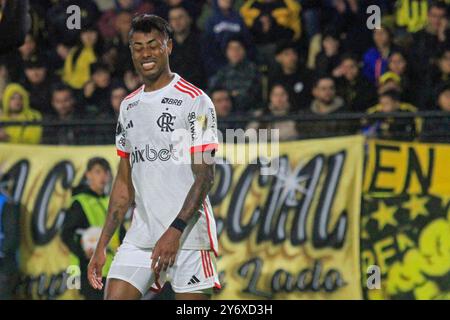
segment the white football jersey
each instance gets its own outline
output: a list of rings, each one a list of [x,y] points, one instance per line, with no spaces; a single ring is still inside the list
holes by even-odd
[[[181,160],[190,159],[190,153],[218,148],[217,127],[215,111],[212,101],[204,92],[175,74],[173,80],[163,88],[150,92],[144,92],[144,86],[127,96],[121,104],[116,133],[116,144],[118,156],[129,158],[132,169],[132,180],[135,191],[135,200],[136,206],[131,226],[126,235],[125,240],[143,248],[152,248],[178,215],[190,189],[194,182],[194,177],[190,163]],[[183,234],[180,249],[213,250],[217,256],[218,246],[215,221],[209,198],[205,197],[199,210],[190,221]],[[179,138],[184,134],[184,139]]]

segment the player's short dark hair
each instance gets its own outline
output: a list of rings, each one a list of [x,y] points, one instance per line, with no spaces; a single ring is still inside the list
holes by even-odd
[[[156,15],[150,14],[139,14],[132,19],[131,28],[129,32],[129,42],[131,39],[132,35],[136,32],[150,33],[153,29],[157,31],[164,36],[165,39],[169,39],[172,32],[168,22],[164,19]]]
[[[103,169],[108,172],[111,171],[110,166],[107,160],[101,157],[94,157],[89,160],[87,166],[86,171],[90,171],[92,170],[94,166],[98,165]]]

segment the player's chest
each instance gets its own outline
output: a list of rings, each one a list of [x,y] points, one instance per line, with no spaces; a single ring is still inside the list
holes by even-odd
[[[171,136],[176,129],[185,129],[186,123],[183,114],[181,105],[177,105],[176,102],[172,104],[166,103],[140,103],[133,109],[129,110],[125,125],[127,132],[128,139],[132,142],[138,143],[140,141],[171,141]]]

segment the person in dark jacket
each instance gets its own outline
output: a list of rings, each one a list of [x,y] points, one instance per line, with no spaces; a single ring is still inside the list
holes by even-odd
[[[16,258],[16,254],[20,244],[20,234],[19,219],[20,213],[19,206],[13,202],[0,184],[0,300],[7,300],[12,299],[17,282],[18,266]]]
[[[363,112],[377,101],[376,90],[374,86],[366,79],[361,74],[358,61],[356,57],[350,54],[343,56],[340,64],[333,72],[333,76],[337,78],[336,82],[337,94],[343,98],[347,107],[348,107],[349,111],[358,112]]]
[[[209,77],[216,73],[218,69],[226,65],[225,47],[229,38],[235,36],[240,36],[246,43],[249,50],[248,54],[251,60],[254,56],[254,49],[252,46],[252,39],[249,31],[242,18],[237,11],[233,9],[234,0],[212,0],[212,15],[206,22],[204,32],[203,51],[208,54],[203,55],[205,59],[204,63],[206,71]]]
[[[17,1],[0,0],[0,55],[7,54],[12,52],[23,44],[27,33],[31,26],[31,18],[28,13],[29,7],[29,0],[15,0]]]
[[[96,242],[100,234],[101,228],[106,220],[109,198],[105,193],[106,188],[111,181],[110,168],[109,164],[105,159],[96,157],[89,160],[85,176],[85,181],[72,196],[72,204],[66,215],[62,229],[61,238],[71,252],[71,265],[78,264],[81,272],[81,294],[88,300],[99,300],[103,298],[103,291],[98,291],[94,289],[89,285],[87,277],[87,266],[95,248]],[[110,258],[109,265],[112,261],[112,255],[119,245],[119,236],[116,232],[111,243],[107,254]],[[106,264],[102,274],[105,279],[109,268]],[[88,236],[87,232],[92,235]]]
[[[200,87],[204,87],[206,82],[206,78],[204,69],[201,48],[201,38],[198,32],[193,32],[193,21],[187,9],[182,6],[174,7],[169,10],[169,23],[173,33],[172,42],[173,40],[173,48],[171,54],[171,70],[175,72],[188,81]]]

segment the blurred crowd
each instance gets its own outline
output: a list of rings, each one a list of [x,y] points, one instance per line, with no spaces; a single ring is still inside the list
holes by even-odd
[[[168,20],[172,29],[173,49],[170,59],[171,69],[207,92],[214,102],[221,130],[241,128],[279,129],[279,139],[284,140],[317,137],[322,133],[347,134],[362,132],[369,136],[394,139],[449,140],[432,132],[450,132],[450,116],[422,120],[418,117],[382,118],[365,117],[359,121],[297,121],[303,116],[327,117],[337,114],[364,113],[368,115],[440,110],[450,115],[450,31],[448,19],[450,1],[408,0],[256,0],[34,0],[29,2],[29,27],[20,46],[9,52],[0,52],[0,122],[44,120],[50,123],[92,120],[116,122],[121,101],[142,83],[133,68],[128,43],[128,33],[135,13],[154,13]],[[0,127],[0,141],[19,143],[75,144],[113,143],[113,126],[87,128],[80,126],[26,126],[14,125]],[[81,30],[69,30],[66,25],[69,14],[65,11],[70,4],[81,7]],[[380,28],[370,29],[367,23],[371,13],[366,12],[369,5],[377,5],[381,13]],[[6,14],[12,1],[1,0],[0,26],[12,23]],[[261,116],[285,117],[279,121],[247,121]],[[226,121],[231,116],[239,117],[243,121]]]

